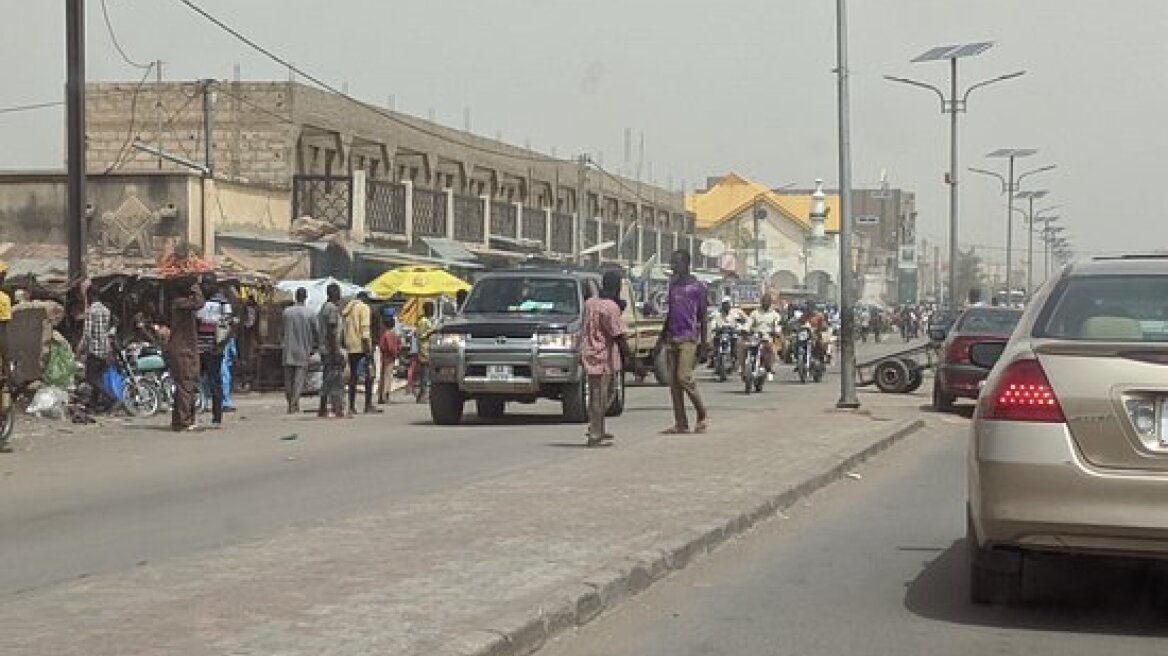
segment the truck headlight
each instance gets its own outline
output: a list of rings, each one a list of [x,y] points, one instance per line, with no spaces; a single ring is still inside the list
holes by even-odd
[[[458,333],[445,333],[436,336],[436,346],[441,347],[447,347],[456,348],[465,345],[469,335]]]
[[[552,333],[550,334],[542,334],[538,336],[539,345],[552,348],[570,349],[574,349],[577,343],[577,339],[575,335],[566,333]]]

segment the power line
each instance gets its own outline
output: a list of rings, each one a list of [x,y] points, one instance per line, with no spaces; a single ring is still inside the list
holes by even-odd
[[[495,156],[508,158],[521,161],[562,163],[566,161],[540,155],[529,155],[507,152],[489,148],[472,143],[461,141],[450,136],[412,123],[370,104],[354,98],[319,78],[305,71],[256,42],[195,4],[190,0],[177,0],[182,4],[236,39],[280,65],[324,89],[397,124],[428,136],[472,150]]]
[[[64,106],[66,101],[49,101],[45,102],[35,103],[0,108],[0,114],[17,113],[55,107]]]
[[[118,39],[110,18],[106,0],[101,0],[101,8],[105,24],[112,43],[115,49],[126,63],[135,68],[149,71],[153,64],[145,65],[137,62],[130,58],[121,45]]]
[[[127,136],[114,160],[101,175],[108,175],[123,164],[127,152],[134,137],[134,129],[137,117],[137,109],[139,96],[149,75],[154,66],[153,61],[145,70],[142,77],[136,87],[131,100],[131,107],[129,124],[127,130]]]

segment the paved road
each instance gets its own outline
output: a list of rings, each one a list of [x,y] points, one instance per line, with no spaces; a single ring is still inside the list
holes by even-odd
[[[965,427],[955,424],[911,437],[861,470],[862,480],[843,481],[820,493],[786,519],[778,519],[627,603],[614,613],[545,647],[540,656],[677,656],[822,654],[877,655],[995,654],[1114,655],[1162,653],[1165,615],[1149,599],[1163,596],[1168,587],[1165,577],[1147,570],[1096,563],[1102,569],[1069,568],[1066,562],[1041,563],[1029,584],[1032,604],[1018,608],[984,608],[968,604],[962,548]],[[1069,583],[1084,571],[1091,576]]]
[[[386,415],[323,423],[312,418],[281,417],[277,398],[267,408],[240,411],[223,431],[177,436],[153,426],[132,425],[79,430],[75,435],[0,460],[0,596],[262,537],[284,530],[358,515],[388,499],[407,498],[584,456],[584,449],[550,448],[582,442],[581,428],[557,422],[558,403],[516,407],[519,414],[497,425],[438,429],[430,424],[426,408],[406,403],[388,408]],[[820,384],[799,385],[788,370],[760,396],[745,397],[735,382],[703,384],[714,419],[757,404],[818,403],[827,406],[837,397],[838,376],[832,375]],[[630,388],[627,414],[613,424],[618,435],[650,434],[671,424],[666,393],[661,387]],[[861,347],[862,357],[877,352],[875,346]]]

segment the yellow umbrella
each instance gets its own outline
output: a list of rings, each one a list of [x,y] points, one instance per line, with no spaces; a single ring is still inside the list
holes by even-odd
[[[408,296],[417,297],[421,296],[430,297],[440,295],[455,295],[458,291],[469,290],[471,285],[441,268],[422,266],[408,266],[391,270],[381,275],[367,286],[371,293],[383,298],[389,298],[399,293]]]

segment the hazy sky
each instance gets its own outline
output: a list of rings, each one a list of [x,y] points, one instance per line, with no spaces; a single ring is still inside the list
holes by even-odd
[[[368,101],[383,103],[393,93],[398,109],[424,117],[432,107],[441,123],[462,127],[464,107],[471,107],[473,131],[564,154],[603,151],[606,169],[622,169],[624,128],[643,133],[656,181],[694,184],[732,169],[774,186],[837,180],[833,0],[414,0],[199,0],[202,6],[299,65]],[[961,165],[1005,169],[983,155],[1000,147],[1037,147],[1041,153],[1020,163],[1021,171],[1055,162],[1058,170],[1030,177],[1026,186],[1053,192],[1038,207],[1058,203],[1079,254],[1164,246],[1161,205],[1168,137],[1164,125],[1168,52],[1168,2],[1159,0],[850,0],[854,177],[856,186],[874,185],[884,169],[891,184],[917,192],[920,236],[940,239],[947,234],[948,192],[942,178],[948,166],[948,123],[932,93],[884,82],[881,74],[897,74],[947,86],[947,64],[910,64],[908,60],[935,44],[995,40],[992,51],[961,63],[962,85],[1024,68],[1027,76],[974,92],[962,121]],[[230,78],[237,62],[245,79],[286,79],[287,73],[193,14],[175,0],[107,0],[113,23],[128,54],[138,60],[163,59],[167,79]],[[59,0],[0,0],[7,26],[0,50],[5,72],[0,107],[60,99],[64,82],[63,5]],[[0,114],[0,169],[61,167],[63,110]],[[1005,202],[994,179],[963,173],[961,238],[996,259],[1004,243]],[[101,17],[100,0],[88,0],[89,79],[131,79],[140,75],[115,53]]]

